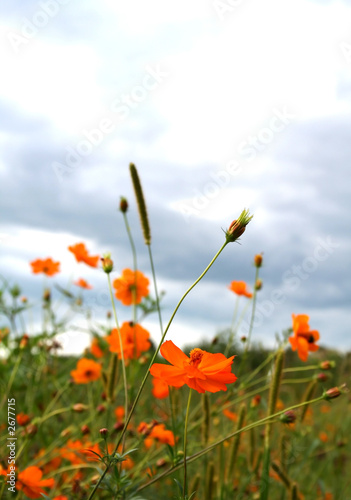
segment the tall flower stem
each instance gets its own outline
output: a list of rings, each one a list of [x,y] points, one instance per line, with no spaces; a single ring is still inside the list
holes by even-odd
[[[161,346],[163,342],[174,318],[180,306],[186,297],[190,292],[204,276],[219,256],[225,247],[228,243],[226,240],[224,243],[215,255],[211,261],[199,277],[188,289],[181,298],[172,314],[170,319],[165,329],[161,339],[151,360],[147,370],[139,388],[138,392],[132,406],[128,416],[126,419],[125,424],[115,448],[116,451],[125,433],[130,421],[141,394],[144,387],[149,374],[149,371],[155,360],[157,356]]]
[[[117,331],[120,345],[121,355],[122,373],[124,386],[125,402],[125,415],[127,415],[128,409],[128,390],[126,372],[124,353],[122,339],[116,310],[113,295],[111,284],[110,274],[107,274],[109,290],[113,313]],[[117,355],[110,353],[114,356],[113,361],[117,363]],[[110,373],[108,377],[114,377],[114,373]],[[116,372],[112,368],[111,372]]]
[[[153,259],[151,248],[151,245],[148,245],[148,250],[153,279],[154,287],[154,289],[156,300],[158,315],[159,322],[161,333],[161,337],[163,334],[163,326],[161,313],[160,306],[159,296],[157,286],[156,276]]]
[[[190,387],[189,392],[186,413],[185,417],[184,434],[184,449],[183,447],[184,455],[184,468],[183,489],[183,499],[187,499],[187,455],[186,457],[187,451],[187,434],[188,422],[190,406],[191,400],[192,390]]]

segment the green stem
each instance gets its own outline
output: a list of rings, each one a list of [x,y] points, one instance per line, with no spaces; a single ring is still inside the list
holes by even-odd
[[[237,296],[236,298],[234,310],[233,315],[228,342],[225,350],[224,353],[225,356],[228,357],[228,354],[233,341],[234,336],[235,332],[235,329],[234,329],[236,317],[237,315],[238,307],[240,296]]]
[[[6,391],[1,402],[1,407],[3,407],[8,398],[9,395],[16,375],[23,355],[23,349],[21,349],[19,354],[15,363],[15,365],[11,373],[9,381],[7,385]]]
[[[120,345],[121,357],[122,371],[124,387],[125,401],[125,416],[128,412],[128,392],[126,372],[124,353],[123,345],[121,335],[115,304],[112,291],[110,275],[108,272],[107,276],[111,302],[113,311],[114,318],[117,330]],[[122,447],[122,454],[123,452],[123,445]],[[115,451],[117,451],[117,446]]]
[[[304,402],[278,412],[272,415],[264,417],[258,421],[241,428],[241,429],[234,432],[216,442],[212,444],[200,451],[192,455],[187,459],[187,463],[191,463],[202,456],[206,454],[217,446],[238,434],[249,430],[258,426],[265,425],[267,421],[272,420],[281,415],[287,411],[296,409],[306,405],[313,404],[320,401],[324,400],[324,395],[309,401]],[[147,483],[139,487],[136,492],[138,492],[148,487],[164,477],[183,467],[183,462],[167,470],[155,477]]]
[[[160,307],[159,296],[157,287],[156,276],[153,260],[151,248],[151,245],[148,245],[148,249],[153,279],[154,287],[155,294],[157,307],[159,323],[160,324],[161,336],[163,335],[163,327],[161,313]]]
[[[189,394],[188,399],[186,412],[184,430],[184,469],[183,490],[183,499],[185,500],[187,497],[187,460],[186,456],[187,450],[187,434],[188,420],[192,391],[191,387],[189,390]]]

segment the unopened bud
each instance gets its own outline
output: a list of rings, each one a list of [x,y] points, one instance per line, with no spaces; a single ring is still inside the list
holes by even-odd
[[[29,338],[28,334],[24,334],[22,338],[21,339],[19,346],[22,349],[26,347],[28,343]]]
[[[122,213],[126,213],[128,209],[128,202],[126,198],[122,197],[120,199],[120,207],[119,205],[120,210]]]
[[[244,209],[237,220],[235,220],[230,224],[229,228],[226,232],[226,239],[227,243],[236,241],[244,232],[248,223],[249,223],[253,216],[249,216],[249,210]]]
[[[261,279],[257,279],[255,284],[255,288],[257,291],[261,289],[263,285],[263,283]]]
[[[263,255],[261,254],[257,254],[256,256],[255,254],[254,261],[255,267],[260,268],[262,265],[263,259]]]
[[[51,293],[50,289],[45,289],[43,294],[43,298],[44,302],[50,302],[51,298]]]
[[[294,411],[292,410],[288,410],[281,414],[279,418],[281,422],[287,424],[294,423],[296,419],[296,415]]]
[[[104,271],[104,272],[108,274],[112,272],[113,268],[113,262],[110,257],[111,257],[111,255],[110,253],[106,253],[101,259],[102,263],[102,267]]]
[[[85,435],[90,433],[90,427],[89,429],[88,424],[87,426],[86,424],[82,426],[81,429],[82,434]]]
[[[80,413],[88,409],[88,406],[81,403],[77,403],[72,406],[73,411]]]
[[[325,391],[323,395],[324,399],[329,400],[334,399],[340,396],[341,394],[341,392],[339,388],[338,387],[334,387],[330,389],[326,391]]]
[[[327,361],[323,361],[319,364],[319,368],[323,370],[329,370],[335,367],[335,361],[333,361],[325,360]]]
[[[316,377],[316,379],[320,382],[324,382],[328,380],[328,376],[324,373],[319,373]]]
[[[102,405],[98,405],[96,409],[97,413],[101,414],[102,413],[106,410],[105,406],[101,404]]]
[[[109,432],[107,428],[101,428],[103,429],[99,429],[101,430],[99,431],[102,438],[106,439],[107,435],[108,437]]]

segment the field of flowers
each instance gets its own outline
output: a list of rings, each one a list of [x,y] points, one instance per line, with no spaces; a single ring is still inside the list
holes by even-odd
[[[136,168],[131,164],[130,171],[151,271],[139,270],[128,218],[129,203],[122,197],[119,208],[130,240],[134,266],[111,280],[114,265],[112,255],[91,255],[83,242],[79,242],[67,248],[76,261],[106,274],[106,286],[111,298],[111,310],[104,321],[91,327],[91,346],[78,358],[61,354],[57,335],[70,329],[69,318],[57,315],[51,281],[60,271],[60,263],[50,258],[40,258],[30,263],[32,274],[45,276],[45,284],[41,300],[42,328],[35,336],[27,336],[26,325],[32,306],[18,286],[2,278],[0,294],[0,347],[1,415],[0,498],[32,499],[41,498],[56,500],[91,499],[269,500],[351,500],[350,400],[346,387],[351,371],[351,356],[320,347],[320,336],[305,310],[287,319],[288,330],[281,334],[275,350],[269,350],[253,342],[252,335],[257,295],[261,288],[260,269],[264,263],[263,254],[249,256],[248,262],[255,270],[250,284],[235,280],[227,285],[233,296],[233,320],[226,330],[208,342],[180,349],[167,333],[179,307],[226,247],[243,238],[252,217],[245,209],[225,232],[223,245],[197,280],[184,294],[167,323],[162,316],[151,246],[151,234],[144,197]],[[72,310],[84,310],[85,303],[79,290],[92,288],[84,278],[79,278],[69,290],[60,284],[55,286]],[[142,322],[151,314],[158,317],[162,340],[155,346]],[[251,325],[247,337],[237,337],[243,307],[251,309]],[[130,307],[130,321],[119,323],[119,306]]]

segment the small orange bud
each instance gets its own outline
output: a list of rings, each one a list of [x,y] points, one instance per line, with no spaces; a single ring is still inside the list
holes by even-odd
[[[255,407],[259,405],[261,401],[261,396],[259,395],[257,395],[253,397],[251,401],[251,407]]]
[[[255,288],[257,291],[261,289],[263,285],[263,283],[261,279],[257,279],[256,281]]]
[[[250,216],[248,210],[244,209],[237,220],[235,220],[230,224],[229,228],[226,232],[226,239],[227,243],[236,241],[244,232],[248,223],[249,223],[253,216]]]
[[[328,376],[324,373],[319,373],[316,377],[316,379],[320,382],[324,382],[328,380]]]
[[[83,435],[86,435],[90,433],[90,427],[89,429],[88,425],[84,424],[86,425],[84,425],[81,427],[81,431]]]
[[[113,262],[110,257],[112,256],[108,253],[101,258],[102,263],[102,267],[104,271],[104,272],[108,274],[112,272],[113,268]]]
[[[19,346],[22,349],[26,347],[28,343],[29,337],[29,335],[28,334],[24,334],[22,338],[21,339]]]
[[[263,255],[261,254],[257,254],[254,258],[254,263],[257,268],[260,268],[262,264],[263,260]]]

